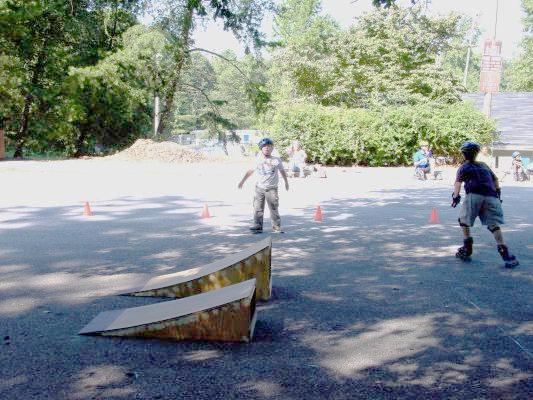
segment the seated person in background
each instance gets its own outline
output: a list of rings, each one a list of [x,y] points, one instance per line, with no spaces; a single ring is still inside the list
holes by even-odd
[[[533,162],[530,162],[528,166],[526,168],[527,173],[528,171],[529,177],[532,175],[533,175]]]
[[[527,172],[523,165],[520,153],[518,151],[514,151],[512,155],[511,173],[513,174],[513,177],[515,181],[520,181],[527,180],[528,178]]]
[[[491,156],[489,152],[489,148],[486,146],[482,146],[480,152],[477,157],[477,161],[483,162],[484,163],[488,166],[489,166],[491,170],[495,171],[495,164],[494,157]]]
[[[300,146],[299,140],[293,140],[291,146],[287,150],[289,157],[289,174],[292,178],[297,175],[302,178],[305,178],[304,168],[306,164],[307,155],[304,150]]]
[[[425,180],[427,179],[426,176],[431,170],[431,166],[430,165],[432,157],[432,153],[429,149],[429,143],[426,141],[420,141],[420,149],[414,154],[413,159],[413,164],[415,168],[415,175],[418,179]]]

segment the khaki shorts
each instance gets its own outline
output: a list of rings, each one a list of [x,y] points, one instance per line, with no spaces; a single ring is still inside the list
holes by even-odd
[[[468,193],[465,197],[460,213],[459,222],[469,226],[473,226],[476,218],[479,217],[482,225],[500,225],[504,224],[503,212],[499,198],[472,193]]]

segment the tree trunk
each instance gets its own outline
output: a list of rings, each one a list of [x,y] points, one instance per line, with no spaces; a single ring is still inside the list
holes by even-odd
[[[5,157],[5,146],[4,131],[0,121],[0,160],[4,159]]]
[[[82,156],[86,153],[83,150],[84,141],[86,137],[87,136],[83,133],[80,133],[76,141],[76,150],[73,156],[77,158]]]
[[[159,124],[160,122],[160,102],[159,93],[156,91],[154,94],[154,106],[153,127],[153,136],[154,140],[157,137]]]
[[[32,78],[27,92],[24,99],[24,105],[21,117],[19,130],[15,136],[15,149],[14,158],[22,158],[23,154],[23,149],[28,129],[30,107],[31,107],[33,100],[33,96],[32,91],[39,81],[44,68],[45,60],[46,60],[45,47],[47,41],[45,37],[41,50],[38,55],[37,60],[32,69]]]
[[[25,139],[27,132],[29,116],[29,111],[33,96],[29,91],[25,96],[24,103],[23,111],[22,113],[20,126],[18,131],[15,137],[15,147],[14,158],[18,159],[22,158],[23,154],[23,150]]]
[[[187,59],[193,25],[194,5],[191,5],[188,1],[182,22],[182,27],[177,45],[178,49],[177,48],[175,57],[176,61],[176,66],[165,93],[164,99],[163,110],[161,111],[158,129],[157,131],[160,137],[169,122],[172,112],[172,108],[174,101],[175,94],[178,88],[184,66]]]
[[[113,40],[116,34],[117,24],[117,8],[115,4],[115,8],[113,10],[113,14],[114,18],[112,32],[109,39],[109,47],[108,45],[110,52],[113,48]]]

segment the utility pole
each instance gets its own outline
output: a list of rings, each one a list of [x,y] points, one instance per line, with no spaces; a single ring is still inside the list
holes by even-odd
[[[154,105],[153,128],[153,138],[155,139],[157,136],[160,120],[160,103],[159,92],[157,88],[159,84],[158,76],[157,75],[154,81],[156,88],[154,94]],[[155,56],[155,73],[159,76],[159,70],[161,54],[157,52]]]
[[[468,43],[467,54],[466,62],[465,66],[463,78],[463,85],[466,89],[467,84],[467,80],[469,67],[470,60],[471,46],[472,45],[470,42]]]
[[[158,91],[155,91],[154,96],[154,109],[153,130],[153,137],[156,138],[158,130],[160,117],[160,100]]]
[[[498,17],[499,5],[499,0],[496,0],[496,7],[495,18],[494,31],[493,40],[496,40],[497,28]]]
[[[474,40],[475,30],[477,27],[479,16],[479,11],[475,16],[474,20],[470,29],[469,34],[467,46],[467,55],[464,72],[463,79],[463,85],[466,89],[467,84],[467,80],[468,76],[470,59],[471,55],[471,50],[474,43],[473,42]]]
[[[3,122],[1,116],[0,118],[0,160],[4,159],[5,157],[5,143],[3,126]]]

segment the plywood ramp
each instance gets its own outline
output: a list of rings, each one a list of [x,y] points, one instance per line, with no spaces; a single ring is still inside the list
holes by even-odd
[[[256,283],[255,278],[220,289],[181,299],[161,302],[156,304],[124,309],[103,312],[99,314],[78,333],[83,335],[126,336],[180,340],[196,340],[241,341],[248,342],[252,339],[256,318],[255,295]]]
[[[257,283],[256,288],[258,300],[268,300],[271,295],[271,236],[235,254],[230,255],[225,258],[209,264],[174,273],[152,277],[149,281],[138,287],[132,288],[122,295],[183,298],[221,288],[250,279],[255,278]]]

